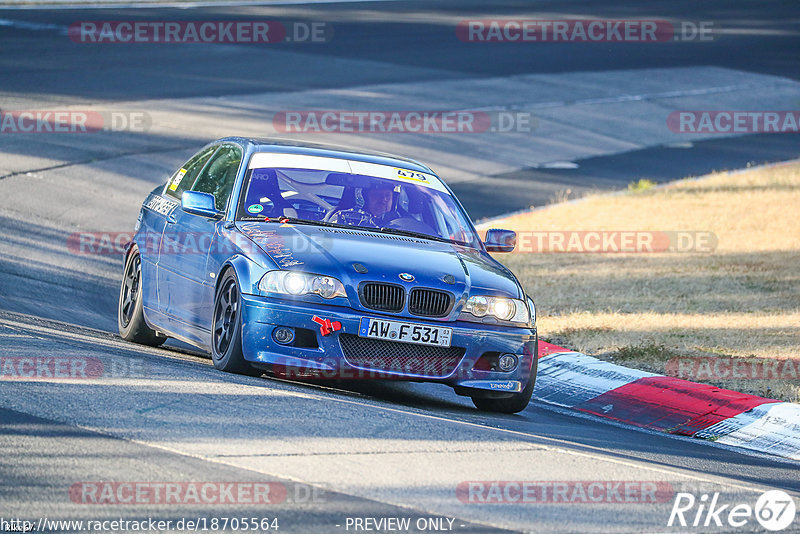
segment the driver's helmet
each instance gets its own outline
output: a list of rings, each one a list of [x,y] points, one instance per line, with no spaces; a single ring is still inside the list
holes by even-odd
[[[367,226],[378,227],[382,221],[388,218],[392,219],[398,216],[395,211],[395,193],[399,191],[399,187],[383,181],[370,187],[359,188],[356,192],[356,205],[351,208],[337,211],[331,219],[332,222],[357,226]],[[375,196],[380,194],[387,195],[384,201],[388,203],[382,212],[376,214],[371,208],[377,207],[373,203],[380,203],[382,198]]]
[[[383,213],[390,213],[394,208],[395,198],[395,194],[398,190],[400,186],[395,186],[391,184],[382,182],[368,188],[362,188],[361,192],[361,196],[363,200],[363,209],[374,216],[380,216],[384,214],[376,215],[370,208],[370,199],[377,200],[384,194],[388,205]]]

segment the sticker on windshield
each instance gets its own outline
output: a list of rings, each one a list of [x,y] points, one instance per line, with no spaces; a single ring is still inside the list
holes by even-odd
[[[252,214],[257,214],[263,211],[263,206],[260,204],[255,204],[248,206],[247,211]]]
[[[419,172],[396,168],[398,178],[406,180],[412,180],[425,183],[429,183],[429,179],[426,174]]]
[[[427,187],[449,194],[448,189],[434,174],[430,173],[412,170],[404,168],[365,162],[350,161],[352,173],[393,180],[404,183]]]
[[[169,187],[170,191],[175,191],[183,178],[187,171],[187,170],[182,167],[172,180]]]

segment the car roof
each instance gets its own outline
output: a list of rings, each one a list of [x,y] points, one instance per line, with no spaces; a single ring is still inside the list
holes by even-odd
[[[228,137],[218,140],[218,142],[235,142],[252,145],[255,152],[265,152],[310,155],[358,161],[405,168],[411,170],[435,174],[430,168],[423,164],[414,160],[386,153],[358,149],[328,144],[312,143],[288,139],[272,138],[254,138]]]

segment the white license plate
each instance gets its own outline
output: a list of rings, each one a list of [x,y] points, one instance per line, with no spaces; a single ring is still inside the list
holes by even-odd
[[[451,343],[452,329],[404,322],[370,318],[362,318],[360,323],[359,336],[362,337],[434,346],[449,347]]]

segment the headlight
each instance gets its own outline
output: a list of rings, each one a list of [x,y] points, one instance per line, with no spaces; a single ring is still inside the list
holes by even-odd
[[[463,312],[479,318],[487,316],[487,315],[503,321],[528,324],[530,318],[530,314],[527,304],[521,300],[502,297],[478,296],[471,296],[466,302]],[[466,320],[470,320],[467,316]]]
[[[347,297],[343,284],[337,279],[332,277],[295,271],[285,271],[275,270],[265,274],[259,282],[258,287],[261,292],[285,294],[296,296],[308,294],[315,294],[327,299],[338,297]]]
[[[502,320],[510,320],[515,315],[516,307],[515,303],[508,299],[495,299],[490,308],[490,313],[498,318]]]
[[[284,276],[282,277],[283,287],[287,293],[294,295],[299,295],[306,292],[307,280],[304,274],[296,272],[289,272]]]
[[[475,297],[471,297],[466,304],[465,311],[469,312],[477,317],[483,317],[488,313],[489,309],[489,298],[481,296],[477,296]]]

